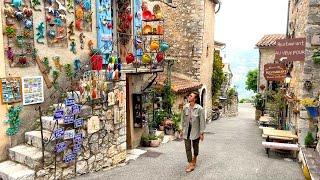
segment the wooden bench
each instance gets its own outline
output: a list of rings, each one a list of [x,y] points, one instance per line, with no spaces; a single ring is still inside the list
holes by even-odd
[[[299,149],[299,148],[298,144],[281,143],[275,142],[262,142],[262,145],[265,147],[266,151],[266,152],[268,155],[269,158],[269,150],[272,149],[276,149],[292,151],[294,152],[294,158],[296,158],[296,153]]]

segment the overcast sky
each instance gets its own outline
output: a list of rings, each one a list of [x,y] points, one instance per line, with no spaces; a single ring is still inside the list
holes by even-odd
[[[215,25],[215,40],[225,42],[227,46],[225,50],[226,52],[226,61],[230,63],[234,75],[233,82],[237,87],[240,95],[240,97],[247,97],[252,95],[252,93],[246,92],[244,88],[245,74],[246,76],[247,71],[258,66],[258,52],[254,45],[266,34],[285,34],[286,32],[288,0],[221,0],[222,2],[221,8],[216,16]]]

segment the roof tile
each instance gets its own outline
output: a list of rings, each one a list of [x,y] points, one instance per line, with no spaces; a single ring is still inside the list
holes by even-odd
[[[286,35],[284,34],[268,34],[270,35],[266,35],[255,45],[258,47],[267,47],[276,46],[276,40],[281,39],[285,39],[286,37]]]

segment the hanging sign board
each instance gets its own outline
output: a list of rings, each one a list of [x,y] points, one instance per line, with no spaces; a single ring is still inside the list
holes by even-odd
[[[278,63],[269,63],[264,65],[264,76],[266,80],[271,81],[283,81],[285,79],[286,75],[286,68],[284,64]]]
[[[282,39],[276,40],[275,57],[275,62],[283,62],[300,61],[304,61],[305,59],[305,54],[306,38],[293,38],[291,39]]]

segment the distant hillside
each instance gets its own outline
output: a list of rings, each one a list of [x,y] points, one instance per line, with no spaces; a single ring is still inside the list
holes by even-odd
[[[237,90],[239,94],[239,98],[248,98],[252,96],[254,92],[250,91],[246,91],[245,86],[246,76],[249,70],[253,69],[258,68],[259,60],[259,53],[257,49],[246,50],[232,49],[227,49],[227,61],[231,64],[231,68],[233,75],[233,81],[232,79],[233,84],[237,87]]]

